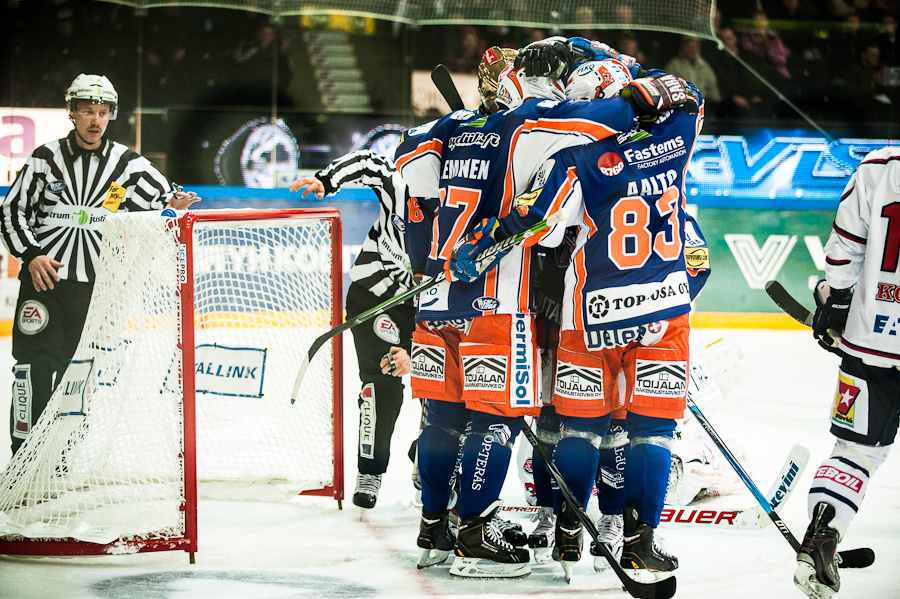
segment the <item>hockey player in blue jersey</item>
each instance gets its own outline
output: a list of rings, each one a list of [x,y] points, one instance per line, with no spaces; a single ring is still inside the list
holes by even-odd
[[[535,177],[535,190],[516,199],[513,211],[492,225],[491,233],[458,248],[450,262],[450,271],[466,281],[479,275],[471,257],[491,243],[512,234],[558,210],[567,208],[571,220],[531,239],[551,247],[558,244],[566,224],[580,227],[572,263],[567,271],[561,337],[553,402],[564,423],[562,435],[554,458],[577,498],[586,504],[594,483],[599,443],[607,431],[621,369],[624,375],[624,399],[632,441],[632,455],[626,471],[625,549],[620,563],[638,576],[669,576],[677,567],[677,559],[663,551],[653,538],[665,497],[675,419],[683,417],[687,381],[690,284],[684,257],[685,227],[683,184],[688,161],[702,122],[702,105],[697,115],[681,109],[665,113],[631,132],[583,147],[564,150],[545,163]],[[557,523],[556,542],[564,563],[580,559],[581,525],[563,505]]]
[[[533,260],[532,251],[515,247],[483,281],[469,284],[450,278],[420,296],[413,350],[413,394],[429,399],[428,421],[419,440],[419,468],[423,486],[423,516],[419,546],[446,522],[450,490],[448,483],[455,471],[457,440],[471,419],[462,455],[462,478],[459,508],[461,523],[452,574],[467,576],[519,576],[528,573],[528,551],[515,548],[499,532],[496,515],[499,492],[507,470],[512,446],[524,415],[535,415],[539,408],[531,287]],[[397,162],[414,198],[439,198],[440,207],[429,239],[408,245],[410,255],[426,256],[425,276],[445,272],[448,258],[464,232],[493,215],[509,215],[514,198],[525,189],[538,165],[560,148],[589,143],[629,129],[640,110],[654,111],[690,100],[676,77],[669,77],[671,88],[659,80],[637,81],[633,99],[615,98],[604,104],[559,102],[564,92],[557,82],[546,78],[524,78],[510,68],[500,80],[497,102],[513,109],[506,112],[461,123],[446,135],[433,126],[418,136],[415,131],[399,148]]]

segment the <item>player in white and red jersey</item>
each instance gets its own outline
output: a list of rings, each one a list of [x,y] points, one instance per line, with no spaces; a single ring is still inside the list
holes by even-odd
[[[609,426],[609,415],[621,389],[628,415],[628,428],[632,436],[632,453],[626,472],[625,548],[622,567],[668,575],[677,567],[677,559],[662,552],[652,538],[663,506],[671,457],[670,446],[677,418],[683,417],[687,379],[690,287],[684,256],[685,225],[683,183],[690,155],[702,123],[702,103],[698,115],[677,109],[625,135],[560,152],[547,162],[536,175],[535,191],[516,198],[514,211],[497,224],[503,238],[563,208],[572,216],[567,224],[580,227],[572,263],[567,272],[553,404],[563,420],[563,433],[553,457],[572,491],[587,506],[597,469],[598,447]],[[556,542],[564,566],[580,558],[581,521],[562,503],[556,529]],[[558,244],[565,224],[532,238],[550,247]],[[600,64],[604,83],[625,75],[616,63]],[[470,272],[465,260],[452,262],[451,271]],[[471,256],[471,245],[460,247],[454,257]],[[621,369],[625,385],[618,384]],[[593,69],[588,63],[578,69]]]
[[[807,499],[811,521],[797,557],[798,564],[793,582],[811,598],[829,598],[841,588],[835,550],[859,509],[871,475],[885,460],[896,437],[900,415],[900,281],[900,185],[900,148],[888,147],[869,153],[860,163],[840,199],[831,234],[825,246],[825,278],[813,293],[817,306],[813,322],[813,331],[821,346],[842,356],[831,414],[831,432],[837,439],[831,454],[817,470]]]
[[[413,351],[413,394],[430,399],[428,423],[441,422],[445,431],[457,431],[468,419],[472,419],[463,451],[459,510],[462,523],[456,547],[457,559],[450,573],[465,576],[493,575],[477,566],[482,558],[504,564],[500,576],[519,576],[528,572],[528,553],[503,544],[492,524],[513,444],[524,415],[535,415],[539,408],[534,319],[531,305],[532,251],[514,248],[484,280],[471,285],[452,276],[420,297]],[[409,241],[411,258],[419,252],[427,254],[424,272],[431,277],[443,272],[451,252],[471,225],[510,213],[513,198],[529,183],[535,167],[559,148],[588,143],[630,128],[636,115],[632,101],[617,97],[604,104],[559,102],[563,90],[553,79],[520,77],[518,71],[508,68],[500,78],[497,103],[509,106],[533,97],[537,98],[505,112],[462,123],[448,136],[435,135],[435,128],[403,141],[398,151],[397,163],[415,198],[440,197],[440,205],[425,252]],[[419,440],[419,464],[423,487],[423,529],[427,520],[437,521],[450,493],[446,486],[454,467],[449,458],[450,435],[441,435],[439,426],[426,426]],[[649,97],[672,104],[673,92],[658,81],[646,81],[640,90]],[[673,86],[683,89],[676,78],[670,77]]]

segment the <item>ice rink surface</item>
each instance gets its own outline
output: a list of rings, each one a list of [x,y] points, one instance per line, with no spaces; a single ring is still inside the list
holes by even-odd
[[[279,503],[201,501],[199,508],[199,551],[193,566],[182,551],[93,558],[28,558],[0,556],[0,597],[20,599],[119,598],[185,599],[337,597],[570,598],[626,597],[613,573],[594,573],[590,555],[577,564],[571,585],[567,585],[557,564],[533,565],[531,576],[513,580],[477,580],[452,578],[446,565],[416,570],[419,510],[412,505],[411,465],[405,454],[418,428],[418,402],[406,401],[393,440],[393,456],[376,508],[363,514],[349,502],[355,480],[356,433],[358,385],[351,338],[346,338],[345,410],[347,498],[341,511],[333,500],[301,497]],[[732,339],[743,352],[751,374],[716,409],[703,411],[734,451],[743,451],[744,465],[764,493],[769,489],[793,444],[800,443],[810,450],[810,463],[781,515],[796,537],[801,539],[807,522],[805,496],[816,467],[829,453],[834,440],[828,433],[829,405],[836,385],[838,359],[817,347],[809,331],[696,329],[694,342],[710,342],[722,336]],[[664,523],[660,530],[680,562],[677,597],[688,599],[774,599],[804,596],[791,583],[795,562],[788,544],[773,526],[754,531],[667,527]],[[900,597],[900,456],[892,454],[871,481],[865,502],[840,549],[868,546],[876,552],[876,563],[866,570],[843,570],[839,599],[887,599]],[[11,376],[10,337],[0,338],[0,413],[7,414]],[[737,508],[756,505],[750,493],[745,490],[713,500],[718,507]],[[519,479],[512,472],[502,492],[507,505],[524,504]],[[0,467],[10,459],[5,430],[0,443]],[[527,532],[533,525],[526,517],[521,520]]]

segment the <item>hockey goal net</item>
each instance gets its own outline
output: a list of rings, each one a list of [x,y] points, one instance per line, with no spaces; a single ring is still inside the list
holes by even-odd
[[[88,316],[76,353],[29,437],[0,476],[0,553],[48,555],[123,553],[173,549],[196,552],[198,482],[202,494],[237,499],[268,499],[305,493],[343,498],[340,336],[332,340],[331,351],[320,351],[295,405],[289,399],[302,354],[316,337],[341,323],[341,222],[337,210],[285,210],[197,211],[172,219],[149,213],[113,215],[106,220],[97,277]]]

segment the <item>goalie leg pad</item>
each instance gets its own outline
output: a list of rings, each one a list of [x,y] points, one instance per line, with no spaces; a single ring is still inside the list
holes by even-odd
[[[674,419],[651,417],[628,413],[626,421],[626,425],[632,438],[631,451],[626,467],[625,487],[627,505],[635,507],[640,515],[640,521],[648,524],[654,528],[658,526],[668,485],[671,462],[671,451],[676,423]]]

